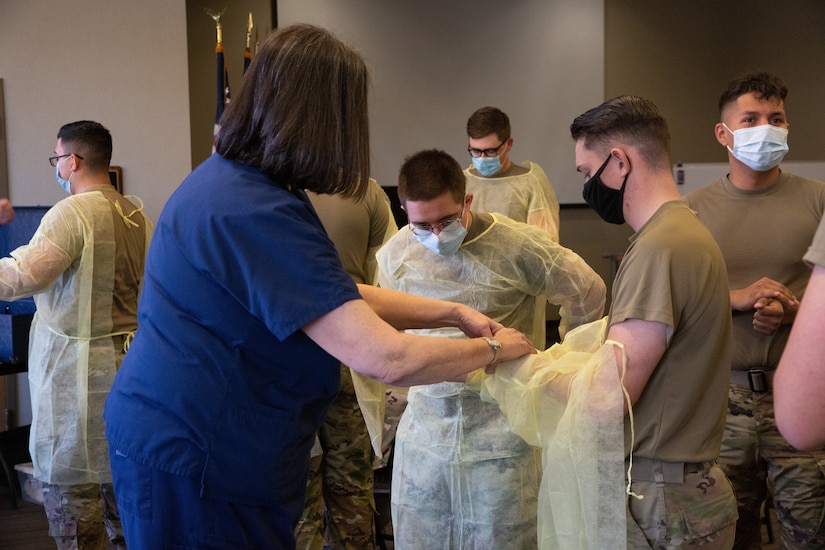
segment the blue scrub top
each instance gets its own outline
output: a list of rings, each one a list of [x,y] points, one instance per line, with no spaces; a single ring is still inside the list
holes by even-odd
[[[300,328],[360,295],[353,281],[342,268],[335,249],[304,192],[286,190],[252,167],[214,155],[190,174],[165,205],[150,246],[139,312],[139,329],[110,392],[104,413],[110,447],[140,463],[172,474],[202,477],[202,496],[255,505],[271,505],[303,495],[310,449],[331,400],[339,389],[339,362],[320,348]]]

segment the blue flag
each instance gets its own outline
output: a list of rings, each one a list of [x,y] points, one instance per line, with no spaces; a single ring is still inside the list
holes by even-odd
[[[228,72],[225,65],[223,42],[217,42],[216,47],[217,73],[216,72],[217,84],[216,89],[217,95],[215,120],[213,134],[213,153],[214,151],[214,146],[220,127],[220,119],[223,113],[225,105],[230,101],[230,89],[229,85]]]

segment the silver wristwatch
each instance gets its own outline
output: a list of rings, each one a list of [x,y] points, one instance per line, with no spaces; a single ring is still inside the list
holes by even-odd
[[[487,343],[493,353],[493,359],[488,363],[487,367],[495,366],[499,361],[501,353],[501,345],[499,341],[495,338],[491,337],[482,337]]]

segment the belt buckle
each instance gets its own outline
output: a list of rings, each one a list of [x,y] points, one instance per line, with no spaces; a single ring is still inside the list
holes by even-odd
[[[769,391],[769,387],[767,375],[765,371],[761,369],[751,369],[747,371],[748,373],[748,380],[751,391],[755,393],[763,393]]]

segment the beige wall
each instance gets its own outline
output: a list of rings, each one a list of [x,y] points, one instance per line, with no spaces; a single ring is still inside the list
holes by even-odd
[[[714,140],[713,127],[718,120],[717,101],[728,81],[739,73],[758,68],[773,72],[782,78],[790,89],[786,104],[790,125],[788,161],[825,160],[825,103],[823,97],[825,88],[825,3],[820,0],[791,0],[780,3],[770,0],[729,1],[701,0],[682,2],[655,0],[605,0],[605,98],[631,93],[648,97],[657,103],[669,120],[673,141],[674,163],[727,162],[725,150]]]
[[[13,203],[24,205],[50,205],[65,197],[47,161],[55,146],[57,131],[62,124],[84,118],[99,121],[112,132],[114,149],[112,163],[123,167],[124,191],[142,197],[149,217],[156,219],[168,196],[190,169],[190,151],[185,12],[183,0],[149,0],[77,0],[69,4],[47,0],[0,0],[0,76],[4,84],[9,183],[9,195]]]
[[[371,174],[383,186],[397,185],[398,170],[405,157],[422,149],[439,148],[454,156],[463,166],[470,166],[466,133],[467,118],[477,109],[488,104],[498,107],[510,116],[514,145],[509,157],[518,162],[530,160],[542,166],[556,189],[560,202],[581,202],[581,178],[576,172],[568,126],[573,117],[603,98],[603,0],[448,0],[389,1],[359,0],[278,0],[278,21],[283,25],[301,21],[322,25],[362,52],[371,70],[370,121],[372,165]]]

